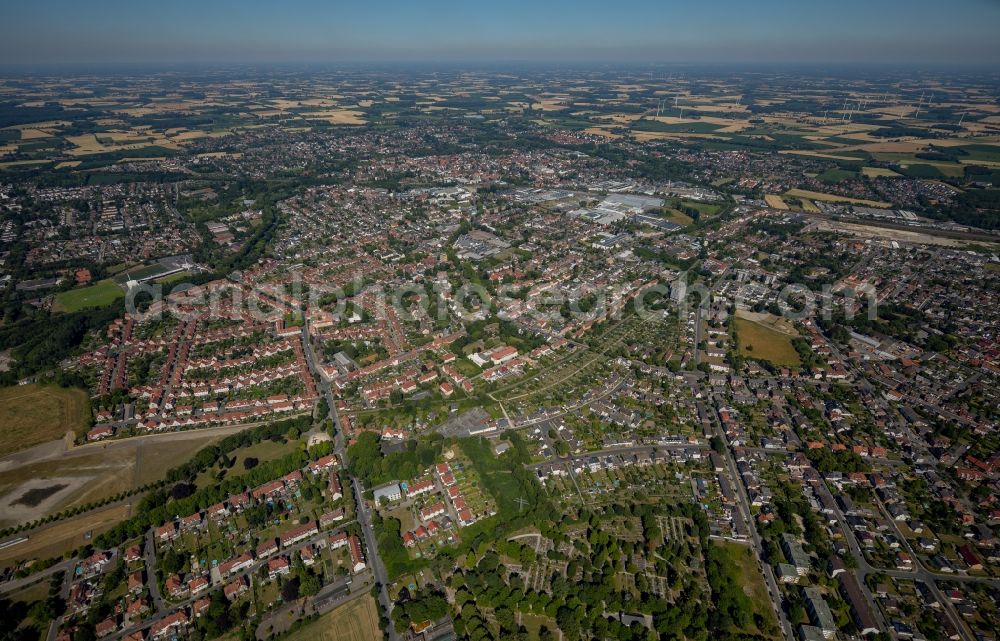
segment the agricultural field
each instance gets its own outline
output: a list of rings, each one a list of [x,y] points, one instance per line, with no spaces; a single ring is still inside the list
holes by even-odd
[[[901,175],[890,169],[878,167],[865,166],[861,171],[864,176],[869,178],[888,177],[898,177]]]
[[[764,198],[766,203],[771,207],[775,209],[788,209],[788,206],[781,197],[781,196],[773,194],[767,194]]]
[[[73,289],[57,294],[55,301],[55,305],[58,310],[66,312],[73,312],[88,308],[107,306],[120,298],[124,297],[124,290],[112,280],[104,280],[89,286]]]
[[[60,388],[52,386],[25,385],[0,389],[0,433],[3,437],[0,443],[0,455],[4,455],[65,436],[68,432],[76,434],[88,426],[90,419],[90,407],[85,390]]]
[[[332,125],[347,125],[356,126],[363,125],[367,122],[364,118],[364,112],[355,110],[344,109],[326,110],[325,111],[313,112],[302,114],[307,120],[320,120]]]
[[[833,202],[854,204],[872,207],[885,208],[891,207],[890,203],[879,201],[853,198],[813,191],[800,189],[790,189],[783,195],[793,197],[804,198],[826,202]]]
[[[856,172],[840,169],[830,169],[817,176],[817,179],[827,184],[835,184],[858,177],[857,176]]]

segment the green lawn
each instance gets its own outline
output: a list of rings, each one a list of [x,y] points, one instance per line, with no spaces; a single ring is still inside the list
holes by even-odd
[[[89,286],[70,290],[57,294],[55,300],[58,311],[73,312],[87,308],[107,306],[119,298],[124,297],[124,292],[117,284],[110,280],[103,280]]]
[[[778,636],[769,633],[779,630],[778,625],[771,601],[761,571],[758,567],[757,560],[748,546],[732,542],[712,542],[725,554],[726,564],[736,579],[737,584],[743,586],[744,593],[750,598],[753,608],[755,618],[759,617],[762,621],[765,629],[753,628],[740,631],[749,634],[758,633],[765,637],[776,638]]]
[[[740,354],[746,357],[766,360],[776,365],[783,365],[796,366],[800,364],[800,358],[792,343],[792,337],[788,335],[747,319],[737,318],[736,323]]]
[[[687,200],[683,200],[680,205],[692,208],[700,212],[701,215],[706,216],[714,216],[722,209],[723,205]]]

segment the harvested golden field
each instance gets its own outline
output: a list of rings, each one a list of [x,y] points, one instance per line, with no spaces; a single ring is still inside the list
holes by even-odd
[[[780,150],[779,154],[787,154],[834,160],[861,160],[860,156],[852,157],[848,154],[842,155],[836,155],[832,153],[826,153],[810,150]]]
[[[827,202],[837,202],[855,204],[873,207],[884,208],[889,208],[891,204],[885,202],[846,197],[807,190],[797,189],[791,189],[783,195],[801,198],[805,198]]]
[[[38,160],[24,160],[16,161],[0,162],[0,169],[12,168],[21,166],[38,165],[50,163],[50,160],[42,159]]]
[[[170,138],[173,142],[181,143],[204,138],[222,138],[233,134],[231,131],[186,131]]]
[[[637,131],[632,131],[632,135],[635,139],[640,141],[678,139],[691,139],[726,140],[726,138],[708,133],[663,132]]]
[[[771,207],[777,209],[787,210],[788,206],[779,195],[771,194],[767,194],[764,198],[766,203]]]
[[[803,210],[807,212],[816,213],[820,213],[821,210],[819,208],[815,203],[808,199],[800,198]]]
[[[20,131],[21,140],[32,140],[52,137],[54,135],[51,131],[35,128],[27,128]]]
[[[114,110],[117,114],[118,113],[133,117],[141,117],[151,115],[157,112],[153,109],[146,107],[125,107]]]
[[[590,127],[583,130],[583,133],[600,136],[611,139],[619,139],[622,137],[621,135],[600,127]]]
[[[868,110],[871,113],[879,113],[899,117],[909,116],[915,112],[916,107],[911,105],[899,105],[895,106],[886,106]]]
[[[74,123],[64,120],[50,120],[52,121],[35,122],[26,124],[16,125],[10,128],[23,130],[26,129],[58,130],[58,129],[71,126]]]
[[[863,175],[870,178],[883,177],[898,177],[901,175],[888,168],[874,167],[863,167],[861,171]]]
[[[286,641],[368,641],[382,637],[379,627],[379,621],[374,598],[367,594],[332,610],[315,621],[300,628],[286,637]]]
[[[567,106],[561,100],[546,99],[533,102],[531,106],[532,110],[549,111],[559,111],[565,109]]]
[[[734,96],[725,99],[733,102],[722,103],[718,103],[703,105],[696,105],[684,107],[686,110],[690,110],[702,112],[715,112],[744,113],[747,111],[748,107],[742,104],[736,105]]]
[[[354,126],[366,124],[368,122],[364,119],[365,113],[360,111],[345,109],[337,109],[324,111],[304,113],[302,117],[315,120],[323,120],[332,125],[349,125]]]
[[[68,155],[77,156],[140,150],[153,146],[176,150],[181,149],[178,145],[162,136],[148,136],[115,142],[109,138],[104,138],[107,134],[103,132],[98,134],[84,134],[66,137],[67,141],[75,145],[75,148],[68,151]]]
[[[103,144],[123,144],[146,142],[153,140],[156,136],[147,131],[117,131],[113,130],[95,134],[95,138]]]
[[[627,125],[632,122],[643,118],[643,114],[602,114],[600,115],[594,115],[594,120],[601,121],[605,121],[616,124],[623,125]],[[571,115],[579,117],[585,117],[595,112],[592,111],[580,111],[571,113]]]
[[[78,389],[69,389],[52,386],[25,385],[0,389],[0,455],[11,453],[42,443],[64,437],[69,432],[76,432],[86,428],[90,419],[90,408],[86,391]]]
[[[730,123],[717,130],[717,133],[737,133],[746,129],[750,126],[749,121],[729,121]]]

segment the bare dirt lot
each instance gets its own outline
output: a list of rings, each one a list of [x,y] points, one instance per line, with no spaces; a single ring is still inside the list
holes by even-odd
[[[30,534],[27,541],[0,550],[0,567],[12,566],[16,559],[35,558],[47,559],[65,553],[89,542],[88,533],[94,536],[108,529],[129,516],[131,508],[130,504],[120,504],[108,508],[97,510],[69,520],[59,522]]]

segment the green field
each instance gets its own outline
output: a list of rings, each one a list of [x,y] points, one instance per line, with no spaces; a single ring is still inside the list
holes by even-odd
[[[739,344],[739,353],[745,357],[766,360],[776,365],[798,366],[801,362],[798,354],[792,344],[791,336],[756,322],[738,317],[735,321]]]
[[[57,294],[55,300],[56,307],[59,311],[70,312],[78,311],[86,308],[107,306],[124,295],[123,289],[111,280],[104,280],[89,286],[70,290]]]
[[[78,431],[88,426],[90,415],[90,410],[87,393],[79,389],[68,389],[51,386],[26,385],[0,389],[0,455],[12,453],[42,443],[63,437],[67,431]]]
[[[817,179],[827,184],[834,184],[857,177],[856,173],[851,171],[840,169],[829,169],[818,175]]]
[[[755,620],[760,619],[763,625],[758,624],[752,628],[740,631],[751,635],[758,633],[766,637],[775,637],[768,632],[780,630],[778,625],[771,601],[760,569],[756,558],[749,547],[738,543],[730,542],[714,542],[716,546],[725,553],[726,564],[732,573],[737,576],[737,584],[742,585],[744,593],[749,597],[753,606]]]
[[[724,205],[687,200],[683,200],[680,205],[692,208],[700,212],[701,215],[706,216],[715,216],[723,207]]]
[[[668,123],[652,120],[638,120],[633,125],[632,129],[636,131],[664,132],[673,133],[711,133],[723,128],[723,125],[706,122],[697,121],[677,123]]]

